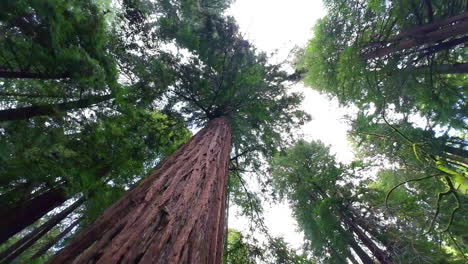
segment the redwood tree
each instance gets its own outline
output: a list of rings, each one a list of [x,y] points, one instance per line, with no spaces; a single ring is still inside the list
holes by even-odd
[[[396,111],[403,114],[419,114],[435,124],[452,126],[457,129],[466,128],[463,120],[467,110],[465,102],[466,92],[466,52],[465,45],[468,40],[468,21],[467,2],[463,0],[444,1],[438,0],[385,1],[381,0],[371,1],[349,0],[326,0],[325,4],[329,13],[315,25],[314,34],[304,52],[299,54],[297,70],[305,72],[305,81],[310,87],[333,94],[342,104],[354,104],[362,109],[373,108],[380,110],[392,107]]]
[[[165,111],[179,111],[185,116],[189,124],[195,126],[205,126],[192,139],[164,161],[155,171],[110,208],[93,224],[55,257],[51,263],[148,263],[221,263],[223,248],[225,203],[228,166],[231,152],[243,153],[244,165],[257,165],[256,155],[270,156],[287,143],[290,130],[309,118],[298,109],[301,99],[298,94],[288,93],[285,84],[288,74],[280,70],[280,65],[270,65],[266,55],[258,52],[246,41],[241,38],[233,19],[215,15],[208,15],[202,20],[203,26],[194,26],[190,35],[185,32],[175,32],[174,37],[191,53],[173,65],[178,79],[169,94]]]

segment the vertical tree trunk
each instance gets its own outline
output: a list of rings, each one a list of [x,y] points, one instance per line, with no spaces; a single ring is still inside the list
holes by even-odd
[[[354,224],[352,220],[350,220],[347,216],[342,213],[341,213],[344,223],[349,227],[350,231],[354,232],[358,237],[361,242],[368,248],[381,264],[390,264],[392,263],[388,258],[386,254],[375,244],[373,240],[368,237],[359,227]]]
[[[342,234],[346,239],[348,244],[354,251],[364,264],[374,264],[374,262],[370,256],[366,253],[356,241],[354,237],[352,232],[345,230],[340,224],[338,227],[338,232]],[[315,192],[319,193],[322,198],[316,198],[313,192],[309,194],[312,201],[322,199],[329,198],[329,196],[318,184],[312,183],[315,188]],[[334,207],[337,213],[340,217],[341,222],[345,227],[350,228],[343,220],[344,217],[340,208],[340,207],[335,205]]]
[[[353,264],[359,264],[359,262],[355,259],[353,255],[352,255],[348,257],[349,261]]]
[[[164,161],[160,167],[109,209],[86,230],[78,235],[74,241],[54,257],[49,264],[76,263],[160,263],[196,263],[219,264],[222,260],[225,204],[229,158],[231,147],[231,133],[229,124],[225,118],[212,119],[208,125],[178,150]]]
[[[44,193],[10,210],[6,210],[0,217],[0,244],[4,242],[14,235],[30,225],[56,207],[62,204],[66,199],[65,195],[61,189],[50,189]]]
[[[84,198],[80,198],[71,205],[56,215],[52,217],[41,225],[26,235],[21,239],[2,252],[0,254],[0,264],[10,263],[41,238],[46,234],[54,227],[64,219],[84,202],[85,200]]]
[[[353,249],[357,256],[361,259],[362,263],[367,264],[375,264],[375,263],[372,259],[361,247],[356,241],[352,235],[352,233],[343,229],[340,225],[339,228],[339,232],[345,235],[347,238],[348,245]]]
[[[56,104],[44,105],[40,105],[21,108],[2,110],[0,112],[0,121],[7,121],[22,120],[37,116],[50,115],[75,109],[84,108],[89,107],[95,104],[112,99],[113,95],[109,94],[107,95],[99,96],[95,96],[90,98],[74,101]]]

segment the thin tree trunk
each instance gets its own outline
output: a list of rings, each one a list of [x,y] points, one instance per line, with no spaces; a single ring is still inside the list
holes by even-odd
[[[464,158],[464,159],[468,159],[468,151],[463,149],[464,148],[459,148],[448,146],[444,146],[444,151],[451,154],[452,155],[458,156]]]
[[[46,95],[36,94],[30,93],[32,94],[27,93],[23,93],[7,92],[0,92],[0,96],[11,97],[18,97],[37,98],[61,98],[68,97],[65,95]]]
[[[436,65],[434,70],[435,70],[436,73],[449,74],[455,74],[464,73],[468,73],[468,63],[458,63],[454,64],[450,64],[452,65],[446,64],[440,65]]]
[[[71,205],[56,215],[52,217],[40,226],[35,229],[21,239],[5,250],[0,253],[0,264],[5,264],[10,263],[16,258],[20,255],[32,245],[46,234],[54,227],[64,219],[84,202],[85,200],[84,198],[80,198]]]
[[[351,253],[350,257],[349,255],[348,258],[352,264],[359,264],[359,263]]]
[[[81,222],[82,218],[79,218],[76,220],[71,224],[64,230],[58,235],[51,240],[46,244],[38,250],[36,252],[31,258],[32,259],[38,258],[42,256],[53,246],[69,233],[75,227]]]
[[[67,199],[62,189],[50,189],[50,190],[16,207],[5,211],[4,215],[0,215],[0,244],[4,242],[14,235],[30,225],[53,209],[62,204]]]
[[[228,229],[229,212],[230,200],[230,194],[228,188],[226,191],[226,197],[225,214],[224,233],[224,238],[223,252],[227,252],[228,248],[228,243],[227,239],[229,230]],[[227,259],[227,255],[225,254],[223,254],[223,263],[226,263]],[[228,178],[229,180],[229,175]]]
[[[351,230],[351,232],[346,230],[340,226],[338,226],[338,231],[343,234],[347,238],[348,242],[348,244],[354,251],[359,257],[364,264],[374,264],[374,262],[370,256],[365,252],[355,240],[352,234],[353,234],[353,230]],[[343,223],[349,230],[351,227],[344,217],[346,217],[343,213],[340,206],[335,205],[334,207],[336,211],[336,212],[340,217],[341,223]],[[322,197],[322,199],[329,198],[329,195],[318,185],[314,183],[312,183],[315,188],[316,192],[318,192]],[[312,200],[314,200],[312,195],[311,194]]]
[[[348,233],[347,240],[349,241],[347,241],[349,245],[364,264],[375,264],[375,263],[369,255],[364,251],[351,234],[340,227],[340,232],[344,232]]]
[[[459,38],[455,38],[448,41],[447,41],[430,46],[419,51],[417,52],[423,55],[418,56],[420,57],[418,58],[423,58],[432,54],[434,54],[442,50],[447,50],[459,45],[468,43],[468,35]]]
[[[368,248],[381,264],[390,264],[392,263],[381,249],[358,227],[345,215],[341,212],[342,218],[345,224],[349,227],[350,231],[354,232],[358,237],[361,242]]]
[[[411,74],[412,73],[423,73],[427,71],[432,71],[437,74],[457,74],[468,73],[468,63],[457,63],[453,64],[445,64],[433,65],[432,67],[429,65],[414,67],[407,67],[403,69],[395,71],[398,72],[407,72]]]
[[[80,100],[62,103],[57,104],[45,105],[41,105],[21,108],[4,110],[0,110],[0,121],[7,121],[22,120],[31,118],[36,116],[53,115],[61,112],[65,112],[70,110],[84,108],[89,107],[95,104],[112,99],[114,95],[108,94],[109,95],[97,96]]]
[[[177,151],[165,160],[161,166],[126,195],[112,206],[86,230],[78,235],[74,241],[54,257],[49,264],[76,263],[172,263],[198,263],[217,264],[222,262],[225,205],[229,157],[231,146],[231,131],[226,118],[216,118]]]
[[[426,6],[428,21],[429,23],[433,23],[434,17],[433,19],[434,14],[432,5],[431,0],[424,0],[425,6]]]
[[[21,71],[16,71],[0,70],[0,78],[7,78],[12,79],[10,78],[17,79],[40,79],[44,80],[61,79],[67,79],[71,77],[71,75],[67,73],[61,74],[53,74],[37,73]]]

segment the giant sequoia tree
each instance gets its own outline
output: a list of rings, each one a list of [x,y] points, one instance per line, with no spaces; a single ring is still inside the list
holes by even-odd
[[[285,133],[306,119],[303,113],[297,110],[301,98],[295,94],[288,94],[284,83],[289,75],[279,69],[280,65],[270,65],[265,55],[257,52],[249,43],[240,37],[236,25],[232,19],[209,14],[199,25],[192,29],[192,35],[175,36],[185,39],[182,43],[190,50],[190,55],[176,65],[178,71],[176,83],[170,91],[168,109],[179,101],[183,105],[175,105],[194,125],[207,125],[188,142],[162,163],[154,172],[109,209],[93,224],[53,259],[51,263],[80,263],[85,262],[102,263],[111,262],[134,263],[150,261],[161,263],[219,263],[222,257],[224,233],[224,217],[228,169],[232,147],[236,153],[246,153],[246,159],[255,155],[271,155],[283,144]]]

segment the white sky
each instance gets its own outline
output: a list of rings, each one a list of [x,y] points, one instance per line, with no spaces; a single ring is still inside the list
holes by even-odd
[[[312,28],[318,18],[323,17],[326,13],[320,0],[237,0],[229,11],[236,19],[245,37],[253,43],[258,49],[268,52],[278,51],[279,55],[283,60],[294,46],[304,46],[312,36]],[[302,132],[307,140],[318,139],[331,146],[339,161],[350,162],[353,156],[351,148],[347,141],[346,133],[347,127],[343,119],[348,110],[338,107],[337,101],[331,101],[325,96],[298,83],[293,89],[302,92],[305,96],[302,108],[313,117],[312,121],[304,126]],[[299,249],[302,244],[303,236],[296,231],[297,225],[291,215],[291,211],[285,203],[268,208],[264,208],[266,224],[273,235],[280,235],[295,248]],[[244,231],[248,227],[247,220],[235,216],[234,209],[229,218],[229,227]]]

